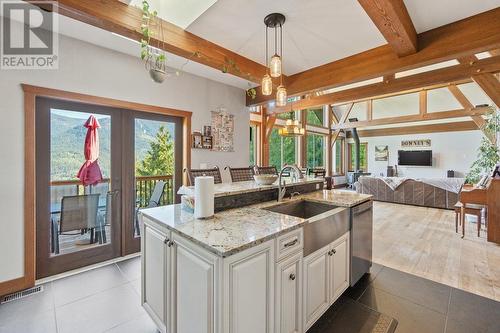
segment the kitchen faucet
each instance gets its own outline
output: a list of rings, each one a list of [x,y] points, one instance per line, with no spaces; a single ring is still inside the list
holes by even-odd
[[[304,177],[300,169],[295,165],[286,165],[280,170],[279,174],[278,185],[278,202],[282,201],[286,193],[286,190],[285,181],[282,182],[282,178],[284,171],[289,169],[294,172],[293,173],[292,179],[296,180],[297,179],[303,179]]]

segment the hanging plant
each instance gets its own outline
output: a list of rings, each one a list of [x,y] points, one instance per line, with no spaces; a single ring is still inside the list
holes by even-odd
[[[167,75],[166,60],[166,56],[164,51],[153,47],[150,44],[153,34],[153,28],[157,21],[159,22],[159,26],[161,41],[163,44],[163,31],[161,21],[157,16],[158,14],[156,10],[152,11],[150,10],[150,6],[147,0],[142,1],[142,17],[141,30],[142,34],[141,45],[141,59],[145,61],[145,66],[154,82],[161,83],[164,81]]]
[[[477,160],[472,165],[469,172],[466,177],[465,182],[468,184],[475,184],[480,180],[482,176],[491,172],[500,161],[500,154],[498,145],[496,143],[496,139],[500,130],[500,114],[492,109],[492,112],[487,117],[487,121],[484,130],[491,137],[492,141],[491,141],[485,137],[482,138],[480,146],[479,145]]]

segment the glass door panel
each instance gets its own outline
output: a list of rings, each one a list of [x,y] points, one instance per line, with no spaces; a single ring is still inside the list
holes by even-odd
[[[40,278],[102,261],[119,255],[119,210],[120,166],[112,161],[119,157],[119,140],[113,140],[114,124],[118,115],[115,110],[107,110],[88,105],[47,99],[37,99],[37,140],[36,153],[37,175],[37,277]]]

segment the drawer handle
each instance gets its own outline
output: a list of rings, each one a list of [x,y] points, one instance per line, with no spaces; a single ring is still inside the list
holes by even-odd
[[[290,277],[290,280],[294,281],[296,278],[295,274],[291,273],[293,274],[290,274],[289,279]]]
[[[286,248],[290,247],[298,243],[298,239],[297,238],[292,241],[285,244],[284,245],[285,249]]]

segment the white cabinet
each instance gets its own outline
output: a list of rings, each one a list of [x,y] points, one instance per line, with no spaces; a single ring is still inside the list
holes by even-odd
[[[223,303],[224,325],[223,333],[274,333],[274,276],[275,254],[274,240],[272,240],[231,256],[224,260],[224,294]]]
[[[339,298],[344,291],[349,287],[349,238],[345,235],[336,241],[332,244],[332,248],[330,254],[330,269],[331,279],[330,298],[332,303]]]
[[[171,262],[170,250],[167,244],[170,240],[170,233],[164,233],[145,224],[142,231],[142,284],[141,300],[144,307],[158,327],[163,332],[170,333],[171,329],[166,323],[170,323],[171,299],[170,293],[171,283],[171,269],[170,260]]]
[[[329,245],[311,254],[303,260],[303,270],[304,278],[303,287],[304,295],[303,299],[304,317],[304,330],[307,330],[328,308],[330,304],[329,287],[330,289],[330,259],[329,255],[330,247]]]
[[[275,322],[276,326],[275,333],[302,333],[302,259],[303,253],[301,251],[279,262],[276,266],[276,281],[275,288],[276,292]]]
[[[172,293],[173,315],[171,320],[174,332],[181,333],[190,333],[194,332],[205,333],[214,333],[219,332],[217,316],[217,304],[219,301],[216,282],[219,280],[217,266],[219,262],[218,257],[200,248],[174,233],[172,236],[172,270],[173,284]]]
[[[314,323],[338,298],[349,287],[349,232],[348,232],[332,243],[322,248],[311,254],[303,260],[304,280],[304,302],[303,306],[304,330],[309,329]]]

